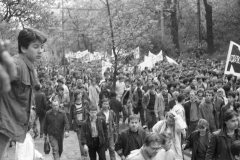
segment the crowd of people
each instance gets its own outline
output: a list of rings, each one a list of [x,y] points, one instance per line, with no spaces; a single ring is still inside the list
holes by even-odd
[[[23,156],[24,143],[33,150],[26,153],[31,160],[44,157],[35,150],[33,141],[38,136],[50,144],[54,160],[59,160],[63,152],[64,138],[68,138],[70,130],[76,132],[82,159],[87,156],[91,160],[106,160],[106,151],[109,150],[110,160],[116,160],[116,153],[123,160],[184,160],[184,150],[191,149],[191,160],[240,160],[240,136],[238,132],[240,116],[240,80],[232,75],[223,75],[224,63],[212,60],[187,58],[178,61],[179,65],[173,65],[164,60],[158,63],[152,68],[146,68],[142,71],[136,67],[131,70],[118,70],[116,86],[113,90],[113,72],[108,68],[102,76],[90,69],[83,68],[77,63],[71,64],[65,68],[53,66],[41,66],[36,69],[33,63],[40,58],[42,51],[42,46],[47,40],[43,34],[36,30],[27,28],[20,31],[18,38],[19,54],[13,57],[4,58],[2,53],[7,54],[7,48],[4,43],[0,43],[0,71],[1,92],[0,99],[0,160],[11,142],[16,142],[16,160],[26,159],[26,155]],[[40,123],[40,130],[36,127],[38,122]]]

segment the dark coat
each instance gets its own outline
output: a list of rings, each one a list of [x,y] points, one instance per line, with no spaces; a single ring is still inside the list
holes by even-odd
[[[187,126],[191,125],[190,124],[190,117],[191,105],[191,101],[188,101],[183,105],[185,110],[185,114]],[[199,103],[195,102],[197,103],[197,108],[199,109]],[[199,114],[199,110],[198,111]]]
[[[44,122],[44,133],[45,135],[49,135],[53,136],[57,138],[59,138],[63,137],[64,133],[64,131],[68,131],[69,129],[69,124],[68,119],[65,112],[61,110],[57,111],[57,114],[55,115],[52,109],[48,111],[47,111]]]
[[[36,114],[40,117],[44,117],[46,113],[47,109],[47,102],[45,94],[42,92],[39,91],[35,93],[35,100],[36,110]]]
[[[8,93],[0,95],[0,133],[2,133],[11,139],[22,142],[24,141],[28,129],[28,125],[30,114],[30,108],[32,104],[33,87],[38,83],[36,71],[33,65],[24,55],[19,55],[13,58],[16,65],[17,71],[17,75],[11,83],[11,89]]]
[[[86,145],[91,148],[96,146],[93,144],[92,137],[91,127],[91,123],[89,119],[88,119],[83,122],[81,130],[81,141],[82,145]],[[96,125],[98,133],[99,143],[99,147],[106,147],[107,145],[107,127],[106,123],[104,119],[100,117],[98,117],[96,121]]]
[[[210,143],[208,148],[207,151],[205,160],[234,160],[233,156],[231,155],[231,151],[230,149],[232,142],[231,138],[227,136],[225,132],[221,130],[214,133],[210,140]],[[235,134],[235,140],[239,140],[240,138],[237,132]]]
[[[134,137],[134,140],[135,144],[132,144],[129,139],[131,135],[130,136],[131,132],[129,129],[127,129],[121,132],[115,145],[115,149],[118,153],[119,152],[122,150],[122,153],[125,157],[129,155],[132,150],[133,150],[141,148],[144,143],[144,140],[146,136],[146,132],[143,130],[139,128],[138,130],[138,134],[135,134],[138,136]],[[140,146],[137,148],[136,147],[136,146]]]
[[[200,133],[199,131],[195,131],[193,132],[192,132],[188,138],[187,137],[186,145],[184,149],[184,150],[190,148],[192,149],[192,153],[191,160],[196,160],[197,156],[197,149],[199,145],[200,141],[199,143]],[[208,133],[207,137],[208,135],[208,140],[210,140],[210,136]]]
[[[121,102],[119,101],[115,98],[111,98],[109,102],[110,109],[112,109],[115,113],[116,114],[120,114],[118,113],[123,111],[121,110],[123,110]]]
[[[111,110],[109,110],[109,115],[110,113],[109,118],[109,123],[107,124],[108,126],[108,137],[111,137],[116,136],[117,132],[116,123],[117,118],[115,113]],[[106,120],[106,117],[102,110],[96,115],[100,118]]]

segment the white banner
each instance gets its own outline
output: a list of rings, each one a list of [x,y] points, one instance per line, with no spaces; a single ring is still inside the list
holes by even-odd
[[[240,45],[232,41],[231,40],[229,47],[228,54],[226,62],[225,70],[224,74],[231,74],[235,76],[240,77]]]

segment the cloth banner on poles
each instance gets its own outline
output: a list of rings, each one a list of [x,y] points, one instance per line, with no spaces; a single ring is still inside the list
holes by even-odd
[[[174,64],[178,65],[178,63],[173,59],[167,56],[166,57],[166,58],[168,62],[168,63],[173,64]]]
[[[140,57],[140,51],[138,46],[137,48],[132,51],[134,55],[135,60],[136,59],[139,59]]]
[[[240,77],[240,45],[232,41],[231,40],[229,47],[228,54],[226,62],[225,70],[224,74],[231,74],[235,76]]]
[[[156,55],[156,62],[163,61],[163,58],[162,49],[158,55]]]

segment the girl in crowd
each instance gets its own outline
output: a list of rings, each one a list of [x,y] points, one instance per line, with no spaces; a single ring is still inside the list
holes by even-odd
[[[205,159],[207,148],[209,144],[210,135],[209,132],[209,123],[204,119],[199,119],[197,127],[198,129],[190,134],[190,135],[187,139],[186,144],[184,144],[182,148],[187,149],[192,149],[192,155],[191,160],[205,160]]]

